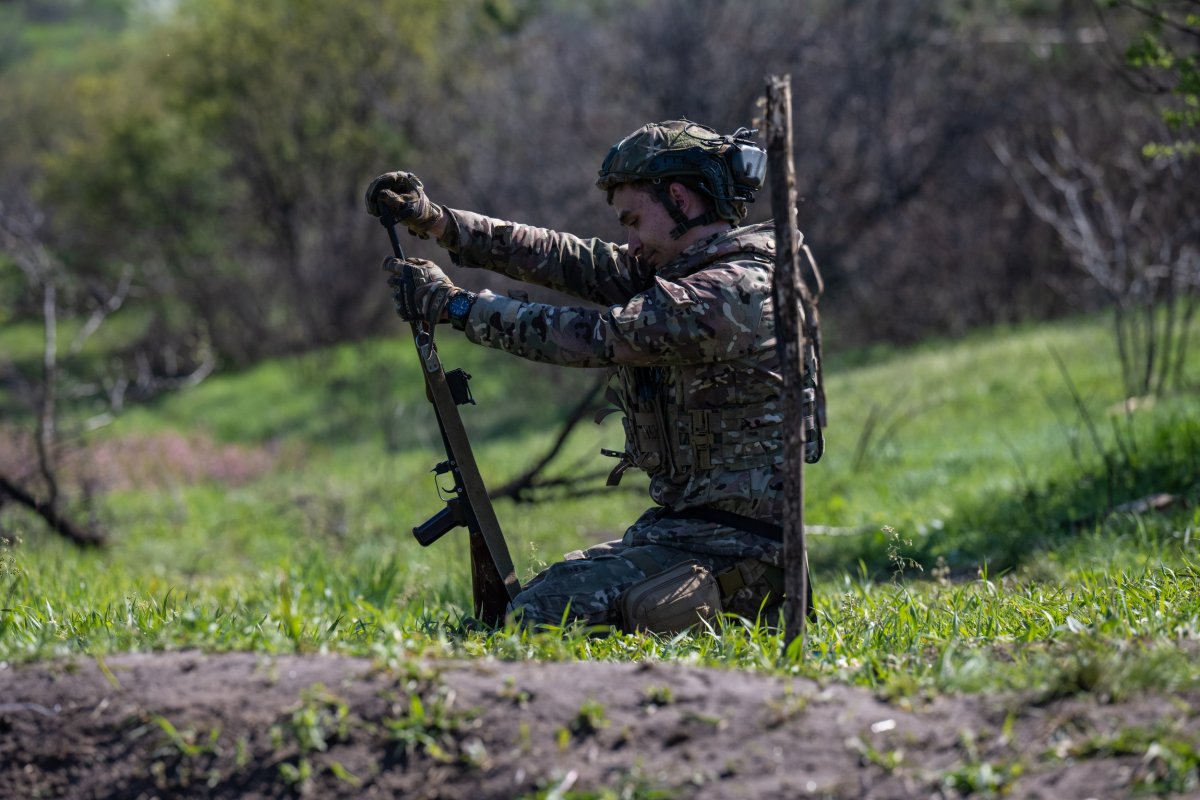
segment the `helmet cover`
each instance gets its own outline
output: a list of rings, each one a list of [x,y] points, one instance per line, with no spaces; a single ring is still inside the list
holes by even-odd
[[[701,124],[684,119],[648,124],[633,132],[611,148],[602,165],[596,185],[610,194],[618,185],[644,181],[659,182],[664,178],[693,178],[692,185],[715,200],[717,216],[736,224],[746,216],[745,203],[754,201],[754,192],[761,188],[765,170],[765,153],[748,138],[755,132],[742,128],[732,135],[722,135]]]

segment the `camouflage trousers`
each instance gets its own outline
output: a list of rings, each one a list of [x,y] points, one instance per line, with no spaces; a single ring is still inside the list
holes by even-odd
[[[762,562],[763,568],[779,562],[779,545],[749,533],[717,524],[693,520],[658,519],[658,509],[650,509],[628,529],[623,538],[566,554],[563,561],[553,564],[526,583],[509,608],[525,625],[555,625],[574,622],[599,625],[621,624],[616,603],[623,592],[638,582],[685,562],[694,561],[719,574],[751,559]],[[731,610],[753,617],[766,594],[766,589],[743,591]]]

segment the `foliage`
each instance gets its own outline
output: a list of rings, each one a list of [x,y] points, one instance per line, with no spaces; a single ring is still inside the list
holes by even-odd
[[[379,317],[379,295],[364,293],[363,272],[333,265],[374,261],[367,220],[361,209],[361,187],[372,174],[406,156],[403,121],[381,111],[385,104],[416,109],[423,105],[422,86],[436,84],[435,55],[428,43],[438,37],[439,4],[379,1],[346,10],[319,3],[184,3],[175,14],[139,33],[144,37],[111,72],[76,88],[88,108],[84,129],[55,149],[47,163],[45,203],[63,212],[58,225],[59,246],[76,256],[76,268],[87,275],[107,262],[134,263],[162,318],[180,317],[200,326],[225,355],[241,361],[279,350],[330,342]]]
[[[303,691],[301,702],[290,714],[270,729],[272,743],[276,751],[286,749],[295,751],[295,762],[281,759],[278,767],[280,775],[288,785],[305,784],[313,777],[314,767],[310,756],[327,750],[330,744],[347,739],[352,721],[347,704],[319,683]],[[362,782],[342,767],[329,766],[337,777],[356,787]]]
[[[1020,193],[994,159],[987,138],[1000,133],[1020,154],[1044,132],[1047,112],[1072,125],[1091,126],[1097,140],[1084,156],[1113,151],[1115,137],[1148,114],[1146,102],[1100,74],[1084,8],[1053,3],[938,4],[861,0],[840,4],[779,0],[757,4],[754,15],[716,0],[537,2],[371,0],[348,10],[320,3],[271,1],[257,4],[179,2],[148,11],[141,4],[101,4],[124,10],[89,28],[100,4],[22,4],[72,10],[60,20],[9,11],[14,23],[0,106],[7,147],[0,155],[0,196],[31,196],[45,220],[44,239],[74,278],[63,305],[86,315],[128,269],[135,275],[125,313],[147,321],[121,358],[164,373],[172,363],[192,367],[204,345],[236,364],[377,333],[389,315],[387,294],[369,272],[384,251],[379,230],[362,211],[361,192],[373,174],[404,166],[420,173],[438,202],[589,235],[620,236],[592,185],[597,160],[613,141],[647,120],[686,114],[727,130],[752,121],[765,75],[785,71],[805,78],[796,95],[797,166],[803,197],[800,222],[829,280],[825,311],[834,346],[883,339],[908,342],[981,324],[1043,317],[1108,301],[1078,280],[1050,230],[1015,201]],[[0,281],[0,315],[19,320],[37,311],[29,293]],[[455,276],[473,288],[508,289],[504,278],[476,273]],[[71,46],[48,40],[59,27],[81,33]],[[1105,125],[1090,124],[1100,100],[1115,111]],[[1160,203],[1167,223],[1188,217],[1175,203]],[[414,255],[439,256],[427,243],[414,242]],[[700,52],[707,80],[697,82]]]
[[[1192,136],[1191,131],[1200,127],[1200,4],[1193,0],[1105,0],[1104,7],[1130,10],[1141,16],[1144,23],[1136,37],[1124,51],[1127,64],[1141,72],[1146,90],[1158,93],[1169,93],[1175,101],[1161,110],[1162,118],[1171,134],[1181,137],[1168,142],[1154,142],[1146,145],[1144,151],[1147,157],[1179,156],[1194,157],[1200,154],[1200,144]]]
[[[87,44],[123,28],[130,14],[130,0],[89,0],[85,3],[59,0],[24,0],[0,5],[0,73],[10,66],[31,58],[40,58],[61,65],[70,65],[76,62]]]

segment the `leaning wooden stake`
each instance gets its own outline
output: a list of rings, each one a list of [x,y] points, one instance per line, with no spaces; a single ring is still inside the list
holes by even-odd
[[[801,277],[798,252],[795,177],[793,157],[792,112],[790,76],[770,76],[766,83],[765,123],[772,208],[775,223],[776,265],[773,295],[777,346],[783,382],[783,399],[785,426],[784,450],[783,565],[785,580],[785,626],[784,653],[797,638],[801,641],[800,654],[804,652],[803,640],[807,615],[808,581],[803,511],[804,502],[803,473],[805,434],[803,422],[803,330],[799,314]]]

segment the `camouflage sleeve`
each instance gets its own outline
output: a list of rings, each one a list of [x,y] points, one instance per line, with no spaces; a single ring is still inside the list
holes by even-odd
[[[745,356],[774,335],[769,268],[754,262],[721,263],[675,282],[654,277],[651,287],[622,305],[614,305],[603,311],[525,302],[485,292],[478,296],[465,330],[470,340],[532,360],[581,367],[717,362]]]
[[[486,268],[525,282],[552,288],[586,300],[604,305],[624,303],[647,286],[650,277],[627,252],[627,248],[593,238],[585,240],[569,234],[500,220],[465,211],[445,209],[450,218],[446,233],[437,241],[451,253],[454,263],[466,267]]]

